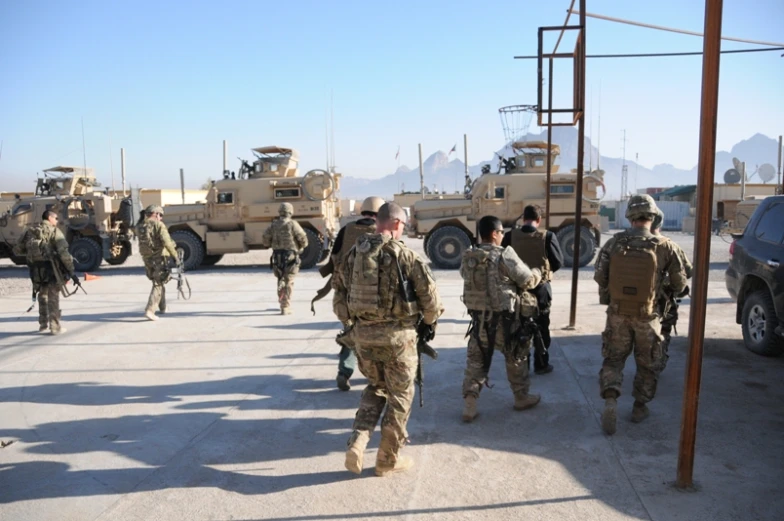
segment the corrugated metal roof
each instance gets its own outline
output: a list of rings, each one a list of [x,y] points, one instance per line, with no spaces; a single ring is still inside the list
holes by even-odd
[[[662,192],[657,193],[652,196],[655,200],[660,200],[661,196],[672,197],[692,193],[696,191],[696,185],[684,185],[680,186],[676,186]]]

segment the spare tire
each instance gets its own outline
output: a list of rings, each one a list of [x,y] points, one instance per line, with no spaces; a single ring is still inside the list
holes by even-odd
[[[467,233],[461,228],[454,226],[445,226],[434,231],[425,239],[427,244],[426,252],[429,258],[433,263],[435,267],[442,269],[458,269],[461,265],[463,253],[469,249],[471,245],[471,241]]]
[[[205,254],[205,245],[197,235],[191,231],[187,230],[176,230],[170,234],[172,239],[176,244],[177,248],[181,248],[184,254],[183,257],[184,267],[186,271],[192,271],[202,264]]]
[[[570,224],[562,228],[556,233],[563,255],[563,263],[565,267],[572,267],[574,256],[574,246],[576,231],[574,224]],[[579,267],[583,267],[589,264],[593,260],[596,250],[595,235],[591,229],[582,225],[580,233]]]

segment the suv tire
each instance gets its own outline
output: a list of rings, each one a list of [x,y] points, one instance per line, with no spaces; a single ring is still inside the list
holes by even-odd
[[[745,300],[742,312],[741,322],[743,338],[746,348],[755,353],[765,356],[779,356],[784,348],[784,338],[774,333],[778,325],[773,301],[768,290],[764,289],[750,294]]]

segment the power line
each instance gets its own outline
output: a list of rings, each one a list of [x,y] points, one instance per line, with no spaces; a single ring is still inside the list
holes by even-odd
[[[702,51],[694,52],[681,52],[659,53],[618,54],[606,54],[586,55],[586,58],[637,58],[660,57],[695,56],[702,55]],[[729,50],[719,51],[723,54],[734,54],[777,51],[784,50],[784,46],[778,47],[756,49],[747,49]],[[538,59],[538,56],[514,56],[514,59]]]

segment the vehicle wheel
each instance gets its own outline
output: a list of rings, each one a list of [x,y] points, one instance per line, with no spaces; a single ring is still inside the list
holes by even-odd
[[[118,256],[107,259],[106,258],[106,262],[111,265],[120,265],[125,263],[131,252],[131,244],[127,242],[123,242],[121,251]]]
[[[321,236],[309,228],[303,228],[307,237],[308,245],[300,256],[301,263],[300,266],[301,269],[308,269],[313,267],[321,260],[323,253]]]
[[[102,250],[101,246],[95,241],[89,238],[82,237],[73,241],[70,246],[69,250],[73,258],[75,271],[86,272],[90,272],[96,270],[100,265],[103,259]]]
[[[574,254],[574,246],[576,230],[573,223],[562,228],[556,233],[563,255],[563,263],[565,267],[572,267]],[[595,235],[593,230],[582,225],[580,233],[580,248],[579,267],[583,267],[589,264],[594,257],[596,250]]]
[[[784,339],[774,332],[778,324],[773,301],[768,290],[764,289],[753,292],[747,297],[743,307],[741,324],[745,347],[754,353],[766,356],[779,356],[784,348]]]
[[[216,264],[223,258],[224,254],[216,254],[212,255],[205,255],[202,261],[201,266],[212,266]]]
[[[429,258],[437,268],[446,269],[458,269],[461,263],[463,254],[466,250],[470,248],[471,242],[469,236],[460,228],[453,226],[445,226],[433,232],[427,240],[428,246],[426,251]]]
[[[428,254],[429,240],[431,236],[430,233],[423,238],[423,251],[424,251],[427,256]]]
[[[20,256],[12,255],[11,254],[10,259],[15,265],[26,265],[27,263],[27,258],[24,256]]]
[[[176,244],[177,248],[181,248],[184,253],[183,257],[184,265],[186,271],[192,271],[202,264],[205,254],[205,245],[195,233],[187,230],[178,230],[171,233],[171,238]]]

